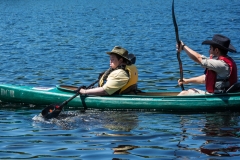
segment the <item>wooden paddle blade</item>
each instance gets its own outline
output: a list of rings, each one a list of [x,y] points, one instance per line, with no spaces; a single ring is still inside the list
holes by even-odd
[[[41,113],[44,118],[48,119],[55,118],[59,115],[62,110],[62,108],[58,105],[52,105],[54,104],[50,105],[43,109]]]

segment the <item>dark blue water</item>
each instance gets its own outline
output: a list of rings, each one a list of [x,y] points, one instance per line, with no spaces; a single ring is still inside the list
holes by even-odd
[[[110,51],[114,46],[119,45],[124,47],[137,56],[137,64],[139,71],[139,88],[144,90],[171,91],[182,91],[176,84],[179,77],[179,70],[175,47],[176,42],[171,12],[171,0],[134,0],[130,1],[122,0],[94,0],[90,1],[84,0],[40,0],[36,1],[30,0],[0,0],[0,51],[1,55],[0,76],[1,83],[37,86],[53,86],[57,84],[76,85],[88,85],[97,79],[99,73],[109,68],[109,57],[105,52]],[[57,119],[46,121],[36,118],[42,109],[16,106],[9,104],[0,107],[0,159],[7,159],[141,159],[239,159],[240,155],[240,113],[172,113],[132,112],[111,112],[89,111],[82,113],[78,111],[67,111]],[[240,33],[240,1],[236,0],[200,0],[175,0],[175,7],[176,18],[178,23],[180,39],[184,41],[186,45],[207,56],[209,47],[201,45],[202,41],[212,38],[213,34],[219,33],[230,37],[238,53],[230,55],[236,60],[238,67],[240,63],[239,53],[240,49],[239,37]],[[189,59],[184,51],[181,56],[185,78],[199,75],[203,73],[203,69]],[[186,85],[185,88],[193,87],[204,88],[200,85]]]

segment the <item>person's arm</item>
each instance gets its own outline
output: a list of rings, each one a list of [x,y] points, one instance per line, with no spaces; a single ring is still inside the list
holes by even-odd
[[[202,56],[202,60],[201,65],[203,68],[209,68],[207,69],[212,70],[216,72],[218,76],[223,77],[227,77],[230,73],[230,68],[228,64],[222,60],[211,59],[204,56]]]
[[[184,84],[194,83],[201,84],[205,84],[205,75],[202,75],[200,76],[187,79],[184,78],[182,82],[180,81],[182,80],[178,80],[178,83],[179,85]]]
[[[80,90],[80,94],[85,95],[94,95],[98,96],[103,95],[108,95],[108,93],[101,87],[96,87],[98,88],[86,89],[82,89]]]
[[[126,85],[129,79],[128,75],[127,74],[124,70],[118,70],[111,72],[107,79],[107,82],[101,87],[99,87],[91,89],[81,89],[80,92],[83,95],[94,95],[98,96],[103,95],[110,95],[112,94],[121,88],[125,85]]]
[[[200,64],[201,64],[202,59],[202,55],[193,50],[189,47],[187,46],[181,41],[181,43],[179,49],[177,44],[178,53],[179,51],[180,53],[183,49],[191,59],[196,62]]]

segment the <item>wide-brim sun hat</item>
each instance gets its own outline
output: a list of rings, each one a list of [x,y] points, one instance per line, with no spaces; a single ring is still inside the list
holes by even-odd
[[[115,53],[113,54],[117,54],[125,59],[129,62],[131,62],[128,57],[128,51],[125,49],[119,46],[115,46],[112,50],[113,51],[107,52],[106,53],[110,55],[110,54]]]
[[[225,36],[218,34],[217,34],[213,36],[212,40],[206,40],[202,42],[202,44],[211,45],[212,45],[218,48],[229,51],[230,52],[237,52],[236,49],[229,43],[231,42],[229,38]]]

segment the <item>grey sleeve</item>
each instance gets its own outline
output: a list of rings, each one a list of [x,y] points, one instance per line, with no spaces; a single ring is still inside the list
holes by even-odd
[[[202,55],[202,58],[201,65],[203,68],[207,68],[216,72],[219,77],[223,78],[228,77],[229,73],[230,75],[230,70],[229,65],[222,60],[218,60],[213,58],[214,59],[211,59],[207,57]]]

